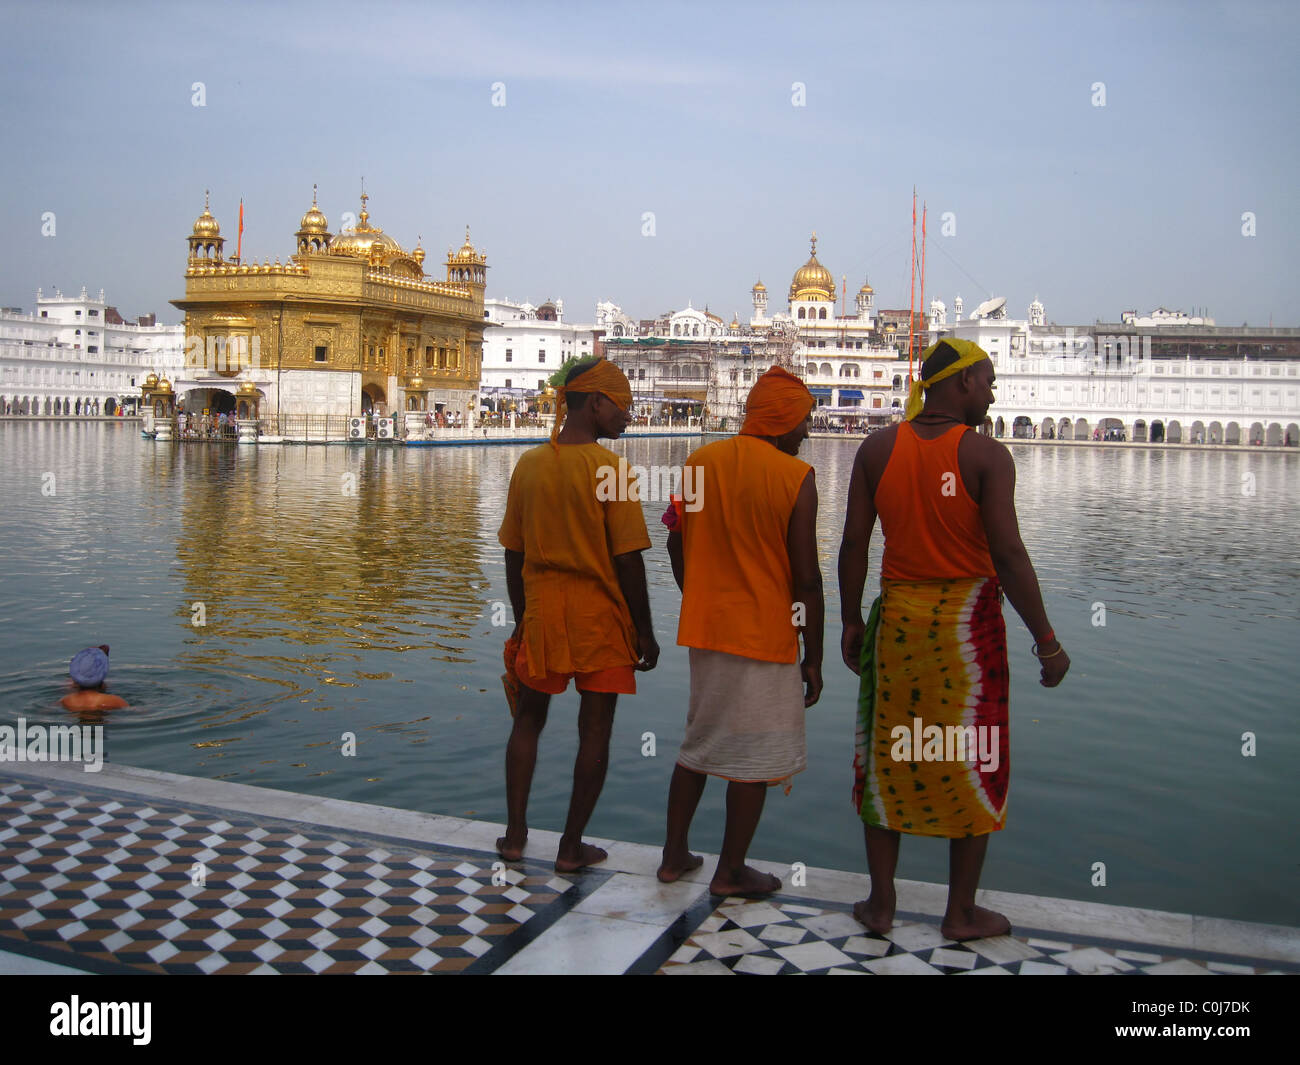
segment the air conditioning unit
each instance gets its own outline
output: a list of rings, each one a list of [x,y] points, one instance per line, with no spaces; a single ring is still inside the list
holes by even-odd
[[[361,417],[354,417],[349,419],[348,424],[348,440],[364,440],[366,436],[365,418]]]
[[[383,418],[378,420],[378,438],[384,440],[392,440],[394,436],[394,420],[390,418]]]

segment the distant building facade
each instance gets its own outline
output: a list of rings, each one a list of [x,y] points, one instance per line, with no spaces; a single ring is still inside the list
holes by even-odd
[[[1271,445],[1300,444],[1300,328],[1220,327],[1163,309],[1145,317],[1126,311],[1120,322],[1077,326],[1046,325],[1042,306],[1036,299],[1027,319],[1013,320],[1000,313],[958,321],[936,333],[970,339],[988,351],[997,371],[997,400],[990,412],[988,430],[997,436],[1087,440],[1113,432],[1128,441]],[[1135,324],[1159,320],[1159,325]]]
[[[596,353],[596,329],[590,325],[574,325],[564,322],[563,300],[548,300],[537,306],[503,299],[486,299],[485,320],[480,396],[485,406],[506,410],[511,401],[520,407],[545,392],[549,378],[569,359],[587,357]]]
[[[157,326],[154,314],[140,316],[135,323],[127,323],[112,305],[106,304],[103,290],[94,298],[83,288],[79,297],[65,297],[60,291],[49,297],[38,289],[34,312],[27,316],[18,307],[0,310],[0,411],[6,414],[41,415],[116,414],[119,408],[134,412],[147,374],[173,375],[181,368],[183,353],[183,326]]]

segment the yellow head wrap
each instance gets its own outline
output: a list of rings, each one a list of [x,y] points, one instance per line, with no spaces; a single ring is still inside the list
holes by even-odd
[[[556,412],[550,443],[558,449],[557,438],[567,413],[566,393],[602,393],[625,412],[631,405],[632,393],[628,379],[617,367],[602,357],[571,382],[558,388]]]
[[[919,373],[911,385],[905,411],[905,419],[909,421],[921,413],[924,406],[924,395],[926,390],[936,383],[952,376],[984,359],[990,358],[987,353],[972,341],[953,338],[945,338],[923,351],[921,358],[922,366],[941,345],[946,345],[958,353],[959,359],[923,380]]]
[[[815,402],[804,382],[784,369],[774,366],[760,376],[750,391],[746,403],[746,416],[740,434],[770,437],[780,436],[794,429],[807,418]]]

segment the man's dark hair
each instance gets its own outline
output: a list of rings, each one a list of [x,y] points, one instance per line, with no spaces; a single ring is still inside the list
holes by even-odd
[[[931,355],[926,359],[921,368],[921,377],[923,381],[928,380],[958,360],[961,356],[957,349],[950,345],[945,341],[940,341]]]
[[[594,358],[576,363],[570,368],[565,377],[565,385],[569,384],[576,378],[594,366],[599,360]],[[591,393],[580,392],[565,395],[566,408],[571,411],[580,411],[585,405],[587,398]]]

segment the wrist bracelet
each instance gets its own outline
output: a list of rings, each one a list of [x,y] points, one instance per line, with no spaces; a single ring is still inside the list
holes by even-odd
[[[1043,655],[1038,652],[1038,644],[1036,643],[1031,647],[1031,651],[1040,661],[1052,658],[1061,654],[1063,649],[1058,640],[1058,650],[1050,654]]]

